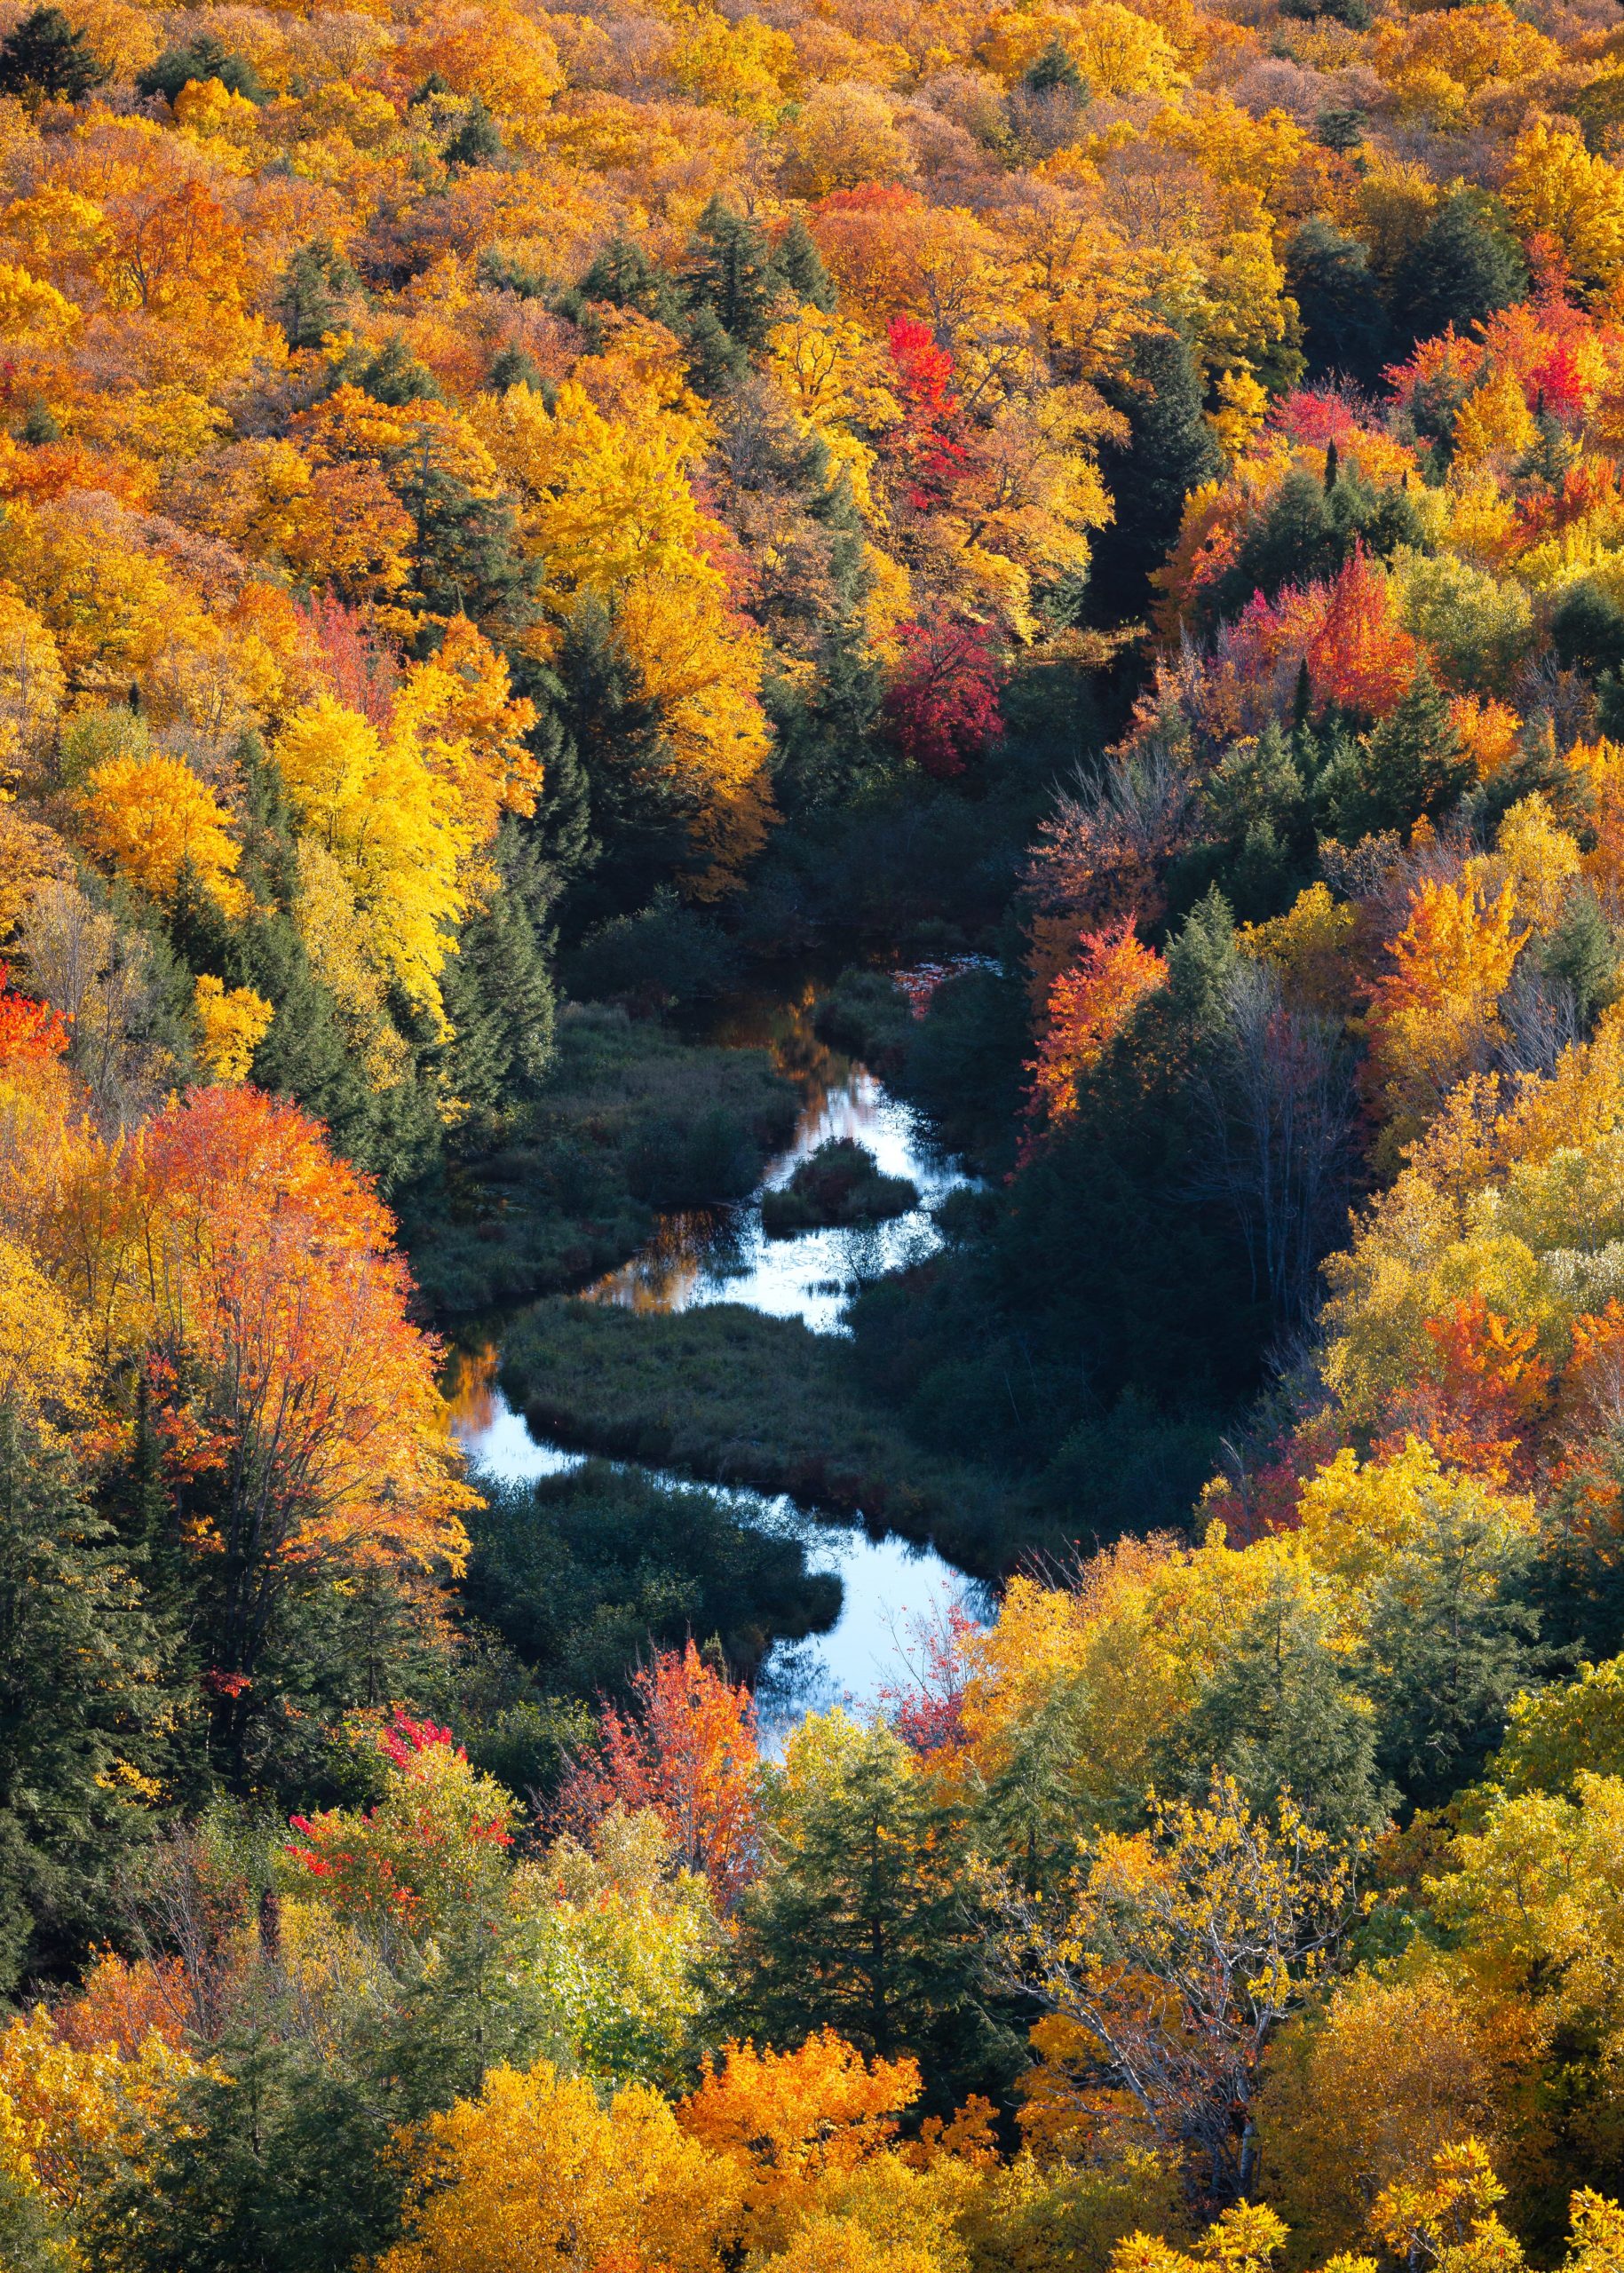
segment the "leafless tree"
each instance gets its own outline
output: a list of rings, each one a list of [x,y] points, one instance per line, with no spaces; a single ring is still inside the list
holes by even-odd
[[[70,1061],[87,1086],[98,1118],[107,1127],[127,1125],[152,1109],[173,1078],[173,1065],[154,1037],[157,1005],[149,949],[139,935],[127,931],[71,883],[50,879],[36,893],[21,925],[20,944],[32,990],[64,1017],[70,1029]]]
[[[1194,1089],[1206,1136],[1194,1177],[1200,1196],[1220,1199],[1232,1210],[1247,1247],[1255,1295],[1265,1297],[1280,1328],[1300,1330],[1311,1316],[1319,1260],[1343,1227],[1347,1205],[1355,1104],[1351,1056],[1334,1021],[1287,1005],[1276,974],[1263,963],[1242,960],[1225,981],[1225,1023]]]
[[[1576,991],[1567,981],[1543,970],[1532,953],[1520,956],[1499,1007],[1505,1036],[1497,1053],[1497,1070],[1514,1075],[1526,1073],[1549,1078],[1564,1051],[1587,1037]]]

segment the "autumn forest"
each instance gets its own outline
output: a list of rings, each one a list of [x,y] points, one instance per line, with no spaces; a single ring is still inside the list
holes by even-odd
[[[1607,0],[99,0],[0,4],[0,2273],[1618,2273],[1624,2265],[1624,16]]]

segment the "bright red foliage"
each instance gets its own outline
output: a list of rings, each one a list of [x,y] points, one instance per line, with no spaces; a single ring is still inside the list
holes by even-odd
[[[999,669],[981,630],[969,625],[912,623],[898,627],[906,658],[902,672],[886,693],[883,708],[893,739],[903,755],[936,780],[958,775],[1002,731]]]
[[[1245,674],[1294,679],[1300,664],[1306,661],[1316,698],[1365,718],[1381,718],[1393,709],[1409,685],[1422,652],[1394,611],[1386,576],[1376,564],[1359,549],[1333,581],[1285,589],[1272,603],[1256,595],[1241,618],[1230,642],[1230,653]]]
[[[62,1018],[51,1007],[9,990],[9,966],[0,962],[0,1065],[44,1061],[59,1056],[67,1048],[67,1032]]]
[[[683,1651],[663,1651],[634,1677],[636,1705],[629,1714],[609,1705],[601,1715],[597,1748],[578,1758],[558,1799],[559,1827],[586,1835],[612,1809],[652,1810],[672,1837],[680,1863],[705,1875],[720,1908],[729,1908],[756,1872],[758,1754],[755,1702],[747,1686],[733,1684],[707,1664],[690,1639]]]
[[[915,511],[926,511],[946,503],[953,486],[968,470],[970,455],[961,401],[953,385],[953,355],[939,346],[927,324],[899,315],[888,325],[888,344],[904,408],[904,418],[891,444],[908,469],[907,502]]]

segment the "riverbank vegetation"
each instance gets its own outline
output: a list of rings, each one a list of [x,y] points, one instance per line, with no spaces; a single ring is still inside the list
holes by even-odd
[[[889,1220],[918,1208],[919,1191],[907,1178],[883,1175],[864,1146],[852,1140],[830,1139],[797,1166],[787,1184],[764,1192],[761,1203],[763,1227],[769,1237],[788,1237],[806,1230],[823,1228],[858,1228]]]
[[[469,1521],[470,1553],[461,1591],[469,1618],[501,1641],[525,1668],[535,1694],[549,1702],[534,1723],[544,1738],[564,1703],[573,1705],[577,1738],[580,1715],[595,1699],[623,1691],[650,1651],[679,1646],[690,1633],[710,1638],[740,1678],[754,1683],[776,1637],[796,1640],[832,1625],[842,1600],[838,1580],[805,1571],[801,1532],[757,1510],[747,1516],[717,1494],[590,1461],[575,1470],[525,1485],[487,1483]],[[559,1766],[556,1751],[524,1777],[503,1778],[520,1791],[546,1785]],[[512,1746],[524,1717],[511,1714],[475,1747],[495,1739]]]
[[[865,1389],[860,1368],[842,1338],[813,1334],[796,1319],[778,1319],[724,1303],[669,1313],[642,1314],[609,1303],[554,1301],[527,1311],[503,1340],[501,1380],[539,1437],[794,1500],[807,1507],[865,1517],[875,1525],[937,1542],[968,1568],[995,1573],[1009,1516],[1002,1478],[967,1458],[940,1460],[905,1430]]]
[[[1624,2242],[1624,38],[1609,0],[926,0],[882,12],[860,0],[370,0],[367,8],[7,1],[0,44],[0,2262],[19,2273],[1617,2273]],[[835,1609],[795,1541],[716,1493],[603,1465],[518,1491],[469,1476],[430,1319],[578,1282],[757,1183],[823,1048],[859,1050],[977,1170],[939,1209],[939,1250],[853,1296],[839,1337],[723,1305],[669,1316],[551,1298],[506,1336],[500,1363],[538,1427],[593,1449],[892,1524],[1005,1582],[989,1612],[903,1635],[883,1692],[761,1743],[751,1675]],[[738,998],[796,963],[773,1056]]]
[[[487,1152],[465,1147],[455,1166],[413,1188],[404,1224],[418,1285],[439,1313],[465,1312],[580,1283],[619,1263],[650,1236],[659,1211],[740,1200],[754,1187],[770,1153],[786,1144],[795,1127],[799,1097],[763,1051],[683,1044],[654,1022],[630,1020],[623,1009],[571,1003],[558,1020],[555,1053],[522,1120]]]

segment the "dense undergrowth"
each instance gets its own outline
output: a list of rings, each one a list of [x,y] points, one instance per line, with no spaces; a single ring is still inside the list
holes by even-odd
[[[640,1315],[607,1303],[566,1302],[541,1305],[527,1313],[503,1340],[502,1380],[539,1437],[794,1499],[806,1507],[866,1517],[875,1527],[935,1540],[952,1559],[990,1576],[1003,1565],[1008,1515],[1003,1479],[966,1458],[942,1460],[904,1430],[866,1390],[862,1367],[843,1340],[813,1334],[801,1324],[717,1303],[672,1314]]]
[[[738,1200],[753,1188],[770,1153],[792,1135],[800,1100],[763,1053],[684,1043],[654,1023],[630,1021],[623,1011],[570,1004],[558,1020],[556,1054],[539,1086],[524,1129],[500,1149],[463,1158],[432,1184],[416,1187],[403,1212],[403,1229],[420,1291],[437,1313],[468,1311],[582,1283],[624,1260],[653,1232],[656,1211]]]

